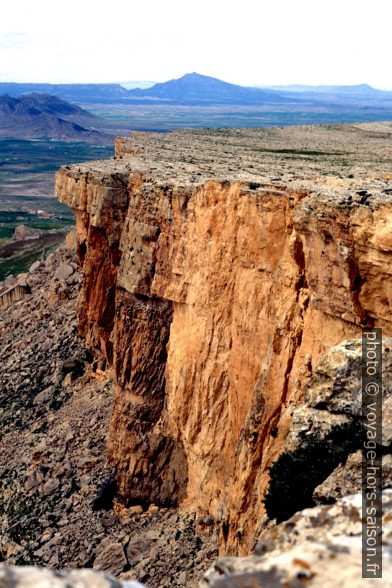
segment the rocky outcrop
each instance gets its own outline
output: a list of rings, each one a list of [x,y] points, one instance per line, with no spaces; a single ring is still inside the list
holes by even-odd
[[[291,586],[298,588],[303,585],[327,588],[350,588],[356,585],[370,587],[374,585],[375,579],[362,579],[362,498],[360,494],[349,496],[332,505],[317,507],[299,512],[286,522],[267,532],[257,547],[254,555],[242,558],[228,557],[217,560],[205,574],[200,584],[200,588],[254,588],[270,586],[275,588]],[[383,543],[383,552],[384,562],[382,583],[388,586],[392,581],[392,559],[391,555],[392,533],[391,517],[388,513],[392,508],[392,490],[384,492]]]
[[[40,237],[42,235],[42,231],[37,230],[22,224],[16,226],[12,238],[13,241],[18,241],[28,239],[32,239]]]
[[[256,548],[254,555],[246,557],[220,557],[204,574],[199,584],[200,588],[264,588],[268,586],[279,588],[308,586],[328,588],[351,588],[359,583],[367,588],[374,586],[374,579],[361,579],[362,522],[361,517],[362,500],[360,495],[352,495],[340,500],[334,505],[320,506],[299,512],[287,521],[266,532]],[[52,571],[48,569],[29,567],[6,567],[0,563],[0,585],[5,588],[28,588],[35,586],[54,588],[142,588],[138,581],[117,579],[101,571],[89,570]],[[391,549],[392,541],[392,527],[389,513],[392,508],[392,490],[384,492],[383,543],[383,585],[390,585],[392,565]],[[151,539],[147,536],[136,545],[135,539],[128,547],[128,557],[135,565]],[[123,553],[116,544],[107,546],[107,551]],[[180,586],[188,586],[185,575]],[[159,585],[166,585],[163,580]]]
[[[341,498],[361,491],[362,483],[362,452],[358,451],[349,456],[345,464],[339,465],[320,485],[316,487],[313,494],[315,501],[319,504],[332,503]],[[384,488],[392,488],[392,454],[382,456],[382,483]]]
[[[3,309],[24,298],[32,292],[28,284],[25,280],[22,280],[17,283],[4,291],[0,292],[0,309]]]
[[[247,552],[253,545],[264,510],[263,499],[269,483],[269,469],[285,448],[294,406],[300,405],[309,380],[327,351],[343,341],[359,337],[364,325],[382,327],[385,334],[392,334],[391,312],[392,202],[385,179],[368,179],[365,192],[359,190],[364,180],[314,176],[282,182],[271,173],[266,178],[265,161],[260,158],[262,132],[219,132],[207,134],[186,132],[159,136],[137,135],[134,139],[117,141],[117,160],[64,168],[57,174],[57,195],[75,211],[79,243],[78,248],[84,279],[79,305],[79,330],[94,353],[96,370],[114,366],[116,397],[110,432],[109,459],[117,471],[119,494],[125,505],[154,503],[196,508],[200,516],[211,516],[220,530],[222,551]],[[242,166],[237,173],[233,161]]]
[[[322,504],[331,503],[347,495],[362,492],[362,452],[364,437],[362,422],[361,382],[362,378],[362,356],[361,339],[343,342],[331,348],[313,371],[304,389],[303,399],[292,408],[290,429],[286,439],[285,449],[270,469],[270,484],[265,500],[267,515],[281,523],[296,512],[316,503]],[[391,402],[392,398],[392,339],[384,336],[382,360],[383,395],[381,400],[383,429],[378,448],[382,459],[382,488],[391,488],[392,442],[391,432],[392,418]]]

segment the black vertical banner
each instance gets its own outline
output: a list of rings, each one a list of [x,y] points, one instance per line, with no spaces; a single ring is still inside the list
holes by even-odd
[[[382,444],[382,328],[362,329],[362,411],[364,434],[362,453],[362,578],[382,578],[382,457],[380,448]]]

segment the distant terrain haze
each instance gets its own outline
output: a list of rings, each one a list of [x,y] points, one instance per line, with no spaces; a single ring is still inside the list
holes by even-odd
[[[329,123],[392,120],[392,92],[378,90],[367,84],[348,86],[307,86],[249,87],[237,85],[192,71],[178,78],[151,85],[143,82],[127,83],[128,89],[121,84],[76,84],[0,83],[0,137],[29,139],[44,137],[69,141],[75,140],[88,141],[111,144],[115,134],[126,134],[133,130],[146,130],[165,131],[185,127],[260,127],[296,124]]]

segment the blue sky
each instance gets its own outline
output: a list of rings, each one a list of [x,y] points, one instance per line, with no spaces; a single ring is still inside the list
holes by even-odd
[[[352,84],[366,82],[378,87],[392,89],[391,58],[391,42],[392,2],[388,0],[329,0],[243,0],[239,1],[203,0],[115,0],[107,1],[71,0],[61,3],[45,0],[20,0],[14,3],[4,3],[1,10],[0,31],[0,81],[70,82],[106,82],[136,80],[164,81],[194,71],[240,84]]]

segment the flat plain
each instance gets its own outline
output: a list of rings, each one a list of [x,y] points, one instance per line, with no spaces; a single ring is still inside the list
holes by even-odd
[[[86,161],[113,155],[113,147],[77,142],[67,142],[44,140],[29,141],[25,140],[7,139],[0,141],[0,281],[9,275],[26,271],[31,263],[57,246],[64,237],[63,230],[74,223],[72,213],[54,197],[54,174],[61,165],[77,161]],[[42,237],[18,242],[9,243],[16,226],[22,224],[42,232]]]

